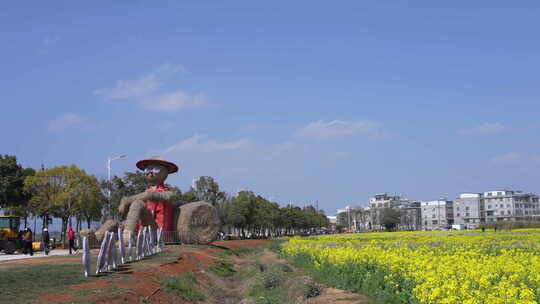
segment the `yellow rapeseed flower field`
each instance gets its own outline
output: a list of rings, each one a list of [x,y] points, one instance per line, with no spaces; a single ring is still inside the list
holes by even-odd
[[[303,256],[317,269],[323,269],[338,280],[346,277],[351,284],[362,284],[354,290],[365,290],[376,274],[383,275],[381,288],[385,289],[398,299],[397,303],[476,304],[482,303],[489,304],[517,303],[526,304],[540,303],[540,230],[536,229],[501,232],[460,231],[370,233],[322,236],[307,238],[292,238],[283,246],[283,255],[292,258]]]

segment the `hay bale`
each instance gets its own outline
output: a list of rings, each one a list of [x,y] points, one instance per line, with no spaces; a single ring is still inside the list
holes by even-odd
[[[91,229],[84,229],[79,232],[81,238],[87,237],[88,241],[90,246],[94,246],[98,243],[95,232]]]
[[[177,226],[177,231],[181,241],[187,244],[201,244],[203,245],[208,244],[216,240],[221,224],[218,216],[217,209],[210,204],[202,201],[201,202],[197,202],[186,204],[180,207],[180,214]]]
[[[97,241],[100,242],[103,240],[103,235],[104,237],[105,232],[113,232],[118,230],[119,224],[116,220],[110,220],[112,219],[108,220],[95,232],[95,236]]]

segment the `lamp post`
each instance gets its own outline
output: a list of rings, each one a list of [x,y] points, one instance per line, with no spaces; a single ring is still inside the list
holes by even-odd
[[[127,157],[129,155],[125,154],[123,154],[113,157],[108,157],[107,161],[108,179],[107,177],[108,183],[108,204],[106,217],[107,216],[111,215],[111,186],[112,188],[111,181],[111,163],[112,161]]]

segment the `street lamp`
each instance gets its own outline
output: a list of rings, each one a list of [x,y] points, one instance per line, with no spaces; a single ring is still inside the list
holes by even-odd
[[[110,215],[111,201],[111,186],[112,188],[111,181],[111,163],[112,161],[127,157],[129,155],[125,154],[123,154],[113,157],[108,157],[107,161],[108,179],[108,186],[109,184],[108,191],[108,211],[107,209],[108,215]]]

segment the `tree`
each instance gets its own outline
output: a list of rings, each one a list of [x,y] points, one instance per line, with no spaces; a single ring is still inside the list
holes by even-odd
[[[393,231],[397,227],[400,222],[400,218],[401,216],[399,211],[391,208],[385,208],[381,210],[381,224],[384,226],[387,231]]]
[[[220,191],[218,183],[214,181],[213,177],[207,176],[200,176],[195,182],[193,190],[198,199],[204,201],[208,202],[215,206],[225,201],[226,195],[224,192]]]
[[[87,175],[82,178],[81,183],[81,187],[82,191],[78,197],[76,203],[75,211],[75,215],[77,219],[77,231],[79,228],[79,224],[80,220],[85,220],[87,223],[87,228],[90,229],[92,220],[99,220],[102,214],[102,209],[105,204],[107,199],[101,191],[99,183],[97,179],[93,176]]]
[[[119,178],[118,176],[113,176],[110,182],[107,180],[101,180],[100,185],[104,195],[111,195],[105,208],[102,220],[102,223],[109,218],[120,219],[121,216],[118,211],[118,207],[122,198],[126,196],[134,195],[145,191],[148,185],[144,173],[140,171],[135,172],[126,172],[123,178]]]
[[[96,181],[76,166],[61,166],[48,169],[37,172],[34,176],[27,177],[24,182],[24,187],[25,191],[32,194],[32,198],[30,201],[30,206],[33,213],[41,216],[46,219],[51,215],[58,217],[62,220],[62,241],[64,238],[68,223],[73,215],[81,211],[88,198],[99,198],[99,188]],[[88,210],[96,208],[92,207]]]
[[[5,208],[15,215],[23,216],[25,220],[24,222],[26,228],[27,218],[29,216],[28,207],[28,203],[30,199],[29,193],[24,192],[24,180],[27,176],[31,176],[35,174],[34,168],[23,168],[19,163],[18,165],[16,156],[4,155],[0,155],[0,208]]]

